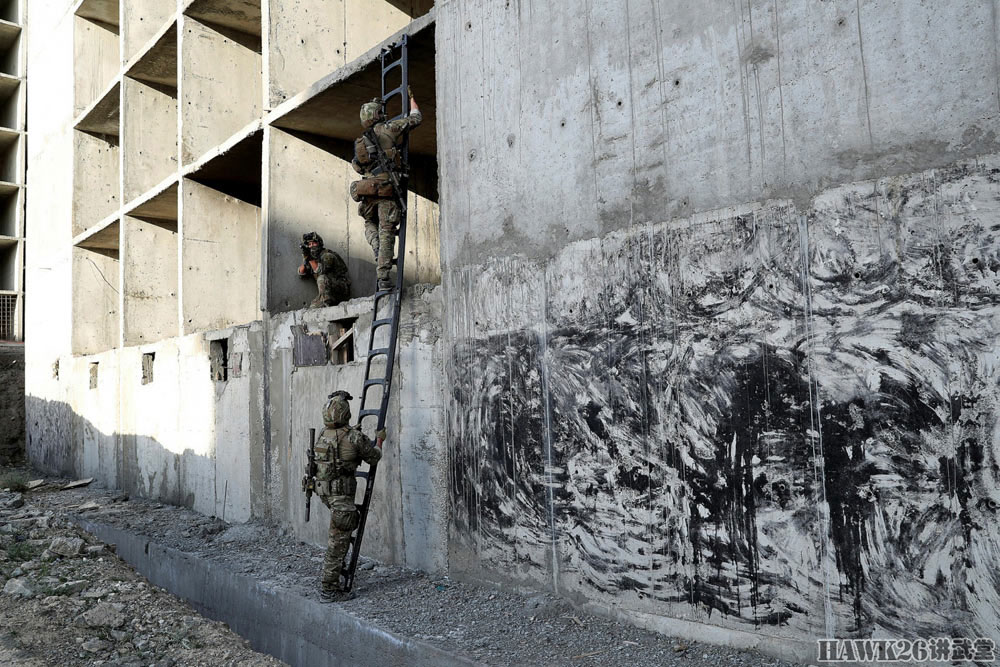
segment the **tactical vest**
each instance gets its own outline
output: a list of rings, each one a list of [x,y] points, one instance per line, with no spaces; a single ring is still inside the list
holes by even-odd
[[[354,474],[357,468],[357,462],[346,462],[342,460],[340,452],[342,441],[347,438],[350,431],[349,425],[332,429],[325,429],[315,447],[317,468],[316,481],[316,491],[321,496],[331,496],[336,495],[354,497],[357,483]]]
[[[369,130],[355,140],[355,158],[372,176],[384,173],[378,161],[376,142],[381,147],[387,158],[392,169],[402,169],[402,154],[390,135],[383,132],[378,132],[378,128],[385,125],[380,123]]]

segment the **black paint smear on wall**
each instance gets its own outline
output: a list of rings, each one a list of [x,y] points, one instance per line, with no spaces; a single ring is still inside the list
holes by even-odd
[[[831,595],[836,630],[863,636],[874,628],[900,636],[998,634],[1000,602],[997,439],[1000,315],[1000,225],[976,220],[1000,198],[1000,186],[967,164],[887,188],[843,192],[810,214],[806,244],[781,210],[754,213],[689,229],[649,228],[601,247],[601,266],[574,265],[565,270],[595,274],[572,284],[594,286],[592,298],[560,294],[558,284],[545,286],[557,306],[545,312],[547,335],[528,330],[457,338],[449,373],[453,498],[456,530],[487,563],[536,579],[556,566],[571,588],[621,599],[689,605],[737,623],[789,625],[802,635],[825,630],[823,599]],[[812,309],[806,312],[800,276],[803,265],[808,271]],[[458,293],[491,294],[488,283]],[[944,219],[937,212],[946,204],[953,213]]]

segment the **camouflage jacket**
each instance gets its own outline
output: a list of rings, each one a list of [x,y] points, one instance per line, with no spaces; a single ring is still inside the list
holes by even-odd
[[[323,501],[331,510],[346,511],[353,511],[355,507],[354,499],[357,485],[355,472],[362,461],[373,465],[381,459],[382,451],[360,431],[358,427],[343,426],[335,428],[328,427],[323,430],[316,442],[315,451],[317,470],[317,491]],[[329,493],[325,493],[328,487]]]
[[[326,275],[334,281],[349,281],[348,269],[342,258],[337,253],[325,248],[322,251],[318,260],[314,260],[310,258],[305,258],[305,264],[308,268],[307,272],[304,277],[312,276]]]
[[[378,123],[372,128],[379,145],[389,158],[391,163],[398,162],[398,149],[406,132],[410,131],[420,125],[422,121],[422,113],[417,110],[404,117],[390,121]],[[374,160],[369,164],[363,165],[355,158],[351,163],[356,172],[366,177],[370,177],[385,181],[389,181],[389,175],[385,173],[373,173],[378,171],[378,161]]]

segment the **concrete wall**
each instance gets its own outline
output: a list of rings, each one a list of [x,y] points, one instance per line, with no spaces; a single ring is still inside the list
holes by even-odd
[[[76,281],[72,303],[73,352],[80,354],[89,354],[104,351],[118,346],[121,328],[119,318],[120,264],[117,251],[73,248],[73,273]]]
[[[456,575],[547,589],[667,631],[674,618],[779,637],[998,635],[997,530],[996,296],[1000,263],[995,259],[998,110],[995,6],[982,2],[682,3],[509,3],[445,0],[437,5],[439,152],[447,350],[448,442],[452,512],[450,564]]]
[[[274,107],[328,74],[336,67],[345,65],[405,26],[410,20],[409,16],[387,2],[372,2],[368,0],[345,0],[341,2],[327,2],[323,0],[263,0],[268,4],[270,17],[269,39],[271,55],[269,61],[269,104]]]
[[[178,171],[178,132],[177,119],[178,111],[177,90],[161,84],[150,83],[125,77],[123,88],[123,106],[130,110],[123,118],[122,131],[124,150],[124,201],[130,202]]]
[[[387,423],[389,437],[378,470],[371,514],[365,538],[365,552],[386,561],[433,571],[443,571],[447,564],[447,499],[444,482],[447,455],[444,449],[444,408],[438,383],[443,361],[440,331],[442,301],[440,289],[419,287],[409,292],[402,311],[398,361]],[[261,511],[315,544],[324,544],[329,523],[328,510],[314,500],[311,523],[306,524],[300,482],[306,461],[309,427],[322,431],[322,409],[331,391],[345,388],[353,393],[352,413],[358,413],[371,315],[370,299],[352,301],[335,307],[278,314],[271,319],[268,345],[270,448],[265,484],[260,496],[268,503]],[[322,362],[316,366],[295,362],[296,338],[319,335],[321,346],[335,341],[329,335],[331,323],[356,318],[354,341],[356,361],[344,364]],[[369,400],[369,408],[378,400],[377,389]],[[364,488],[359,483],[359,502]]]
[[[259,48],[238,33],[225,34],[188,16],[184,16],[181,26],[180,52],[186,66],[182,68],[180,85],[182,161],[186,164],[192,162],[261,116],[262,92],[262,58]]]
[[[183,231],[181,242],[181,271],[186,286],[182,298],[182,329],[186,332],[223,328],[252,321],[259,318],[260,208],[185,178],[180,187]]]
[[[144,220],[127,216],[123,219],[124,229],[124,254],[131,259],[123,267],[124,291],[124,306],[123,321],[125,345],[136,345],[153,342],[178,335],[179,331],[178,272],[178,238],[176,221],[160,221]]]

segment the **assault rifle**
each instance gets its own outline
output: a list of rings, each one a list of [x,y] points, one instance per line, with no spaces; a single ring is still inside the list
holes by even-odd
[[[375,155],[379,166],[383,172],[388,173],[393,187],[394,194],[400,207],[401,219],[405,219],[406,208],[406,197],[401,185],[399,175],[391,163],[378,141],[373,128],[370,128],[364,133],[369,141],[369,145],[373,145],[376,151]],[[402,170],[406,170],[409,166],[404,164]]]
[[[315,477],[317,473],[317,467],[315,457],[315,442],[316,428],[309,428],[310,442],[309,449],[307,453],[307,462],[305,470],[306,473],[302,480],[302,490],[306,494],[305,517],[305,521],[309,522],[310,518],[311,504],[311,498],[315,490]]]

